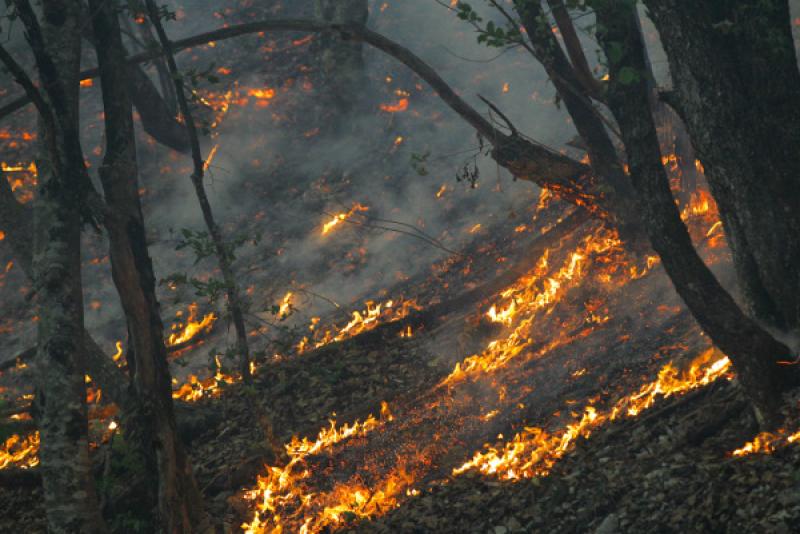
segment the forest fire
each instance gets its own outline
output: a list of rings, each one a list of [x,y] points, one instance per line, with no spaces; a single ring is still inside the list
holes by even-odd
[[[506,338],[492,341],[483,353],[472,356],[457,364],[444,383],[454,383],[473,373],[487,373],[499,368],[518,355],[532,343],[530,332],[538,312],[552,305],[569,289],[580,282],[588,272],[587,268],[592,255],[614,252],[621,245],[615,234],[600,230],[596,234],[591,234],[572,252],[568,256],[560,268],[548,276],[549,251],[545,251],[533,269],[515,284],[499,295],[505,304],[493,304],[486,314],[491,321],[509,325],[515,320],[517,325]]]
[[[38,431],[24,437],[15,434],[6,439],[0,447],[0,469],[5,469],[11,467],[15,467],[25,469],[34,467],[39,464],[39,459],[37,455],[39,446],[39,434]]]
[[[351,312],[351,320],[341,327],[333,326],[329,328],[321,329],[317,328],[318,318],[313,318],[309,329],[313,331],[312,337],[304,337],[297,345],[297,352],[302,353],[312,348],[318,348],[331,343],[344,340],[374,329],[380,325],[406,318],[411,311],[422,309],[415,299],[405,299],[401,298],[396,300],[389,300],[382,303],[375,303],[371,301],[366,301],[364,310]]]
[[[800,439],[800,430],[793,433],[785,429],[780,429],[774,432],[763,432],[759,434],[752,440],[746,443],[741,447],[733,451],[731,455],[735,457],[742,457],[754,454],[771,454],[777,449],[794,443]]]
[[[681,531],[748,520],[742,531],[790,531],[800,516],[793,466],[800,432],[770,384],[780,383],[787,400],[800,380],[775,380],[763,358],[780,354],[783,377],[791,375],[788,334],[798,329],[798,280],[790,260],[800,256],[798,197],[790,187],[799,140],[790,126],[800,121],[795,24],[782,5],[746,22],[728,5],[689,15],[654,0],[638,11],[629,2],[432,2],[429,9],[412,3],[266,0],[160,6],[153,0],[121,12],[90,0],[97,9],[65,11],[57,22],[22,2],[0,52],[0,65],[17,83],[0,89],[0,222],[1,356],[0,487],[1,531],[63,531],[69,514],[80,531],[227,532],[265,533],[402,532],[649,532],[666,523]],[[763,79],[781,99],[764,98]],[[669,87],[669,104],[651,97]],[[54,69],[54,62],[88,69]]]
[[[322,226],[322,235],[326,235],[340,225],[340,223],[347,220],[357,213],[361,212],[365,212],[369,210],[369,208],[359,203],[354,203],[349,211],[336,214],[326,223]]]
[[[218,356],[214,358],[216,369],[214,374],[205,379],[200,379],[194,374],[190,374],[186,381],[177,389],[172,391],[172,398],[188,402],[196,402],[202,399],[213,397],[220,395],[224,386],[236,383],[241,380],[241,377],[226,374],[222,372],[222,365]]]
[[[303,480],[311,476],[311,472],[305,463],[305,459],[352,437],[363,436],[393,419],[387,403],[382,402],[380,419],[370,415],[362,422],[356,421],[350,425],[345,424],[338,428],[335,420],[330,420],[330,426],[321,430],[315,440],[293,438],[285,447],[289,460],[284,467],[268,467],[265,475],[258,476],[257,487],[248,492],[248,498],[257,502],[257,510],[251,522],[242,526],[245,532],[252,534],[282,532],[284,523],[289,521],[302,525],[300,532],[317,532],[327,526],[335,525],[343,514],[364,516],[375,512],[375,508],[385,506],[385,497],[395,486],[375,491],[365,488],[347,489],[341,488],[337,490],[333,502],[345,494],[347,498],[343,501],[351,504],[332,507],[313,499],[314,493],[302,487]],[[293,511],[287,516],[280,515],[287,509]],[[321,510],[322,514],[313,516]]]
[[[172,325],[173,332],[168,336],[167,343],[168,346],[176,346],[186,344],[202,333],[207,333],[212,329],[217,317],[213,312],[206,314],[198,321],[198,305],[194,303],[188,306],[189,315],[184,321],[180,321]],[[181,318],[184,312],[178,312],[177,316]]]
[[[538,427],[527,428],[499,448],[486,444],[487,451],[476,453],[472,459],[452,471],[456,475],[474,469],[484,474],[508,480],[546,475],[550,469],[564,454],[568,452],[579,437],[587,438],[596,428],[619,417],[634,417],[651,406],[658,399],[682,394],[729,375],[730,361],[713,349],[709,349],[691,362],[688,370],[680,373],[671,362],[662,368],[656,380],[641,387],[638,392],[620,399],[611,410],[602,412],[593,406],[587,406],[578,420],[568,425],[562,431],[550,432]]]

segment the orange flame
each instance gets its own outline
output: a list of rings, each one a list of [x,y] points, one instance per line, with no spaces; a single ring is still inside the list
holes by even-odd
[[[213,312],[205,315],[201,320],[197,321],[197,313],[198,307],[196,303],[189,304],[189,316],[185,325],[178,323],[172,326],[174,331],[168,338],[167,345],[173,346],[185,343],[191,340],[202,332],[209,332],[212,328],[217,318]]]
[[[37,431],[24,437],[15,434],[6,439],[0,448],[0,469],[5,469],[9,467],[15,467],[25,469],[34,467],[39,464],[39,459],[37,455],[39,447],[39,432]]]
[[[580,418],[559,432],[551,433],[538,427],[528,427],[498,449],[487,444],[485,452],[479,452],[461,466],[452,471],[455,476],[474,469],[486,475],[492,475],[502,479],[511,480],[545,475],[560,458],[571,449],[578,437],[587,437],[598,427],[621,416],[634,417],[654,404],[657,399],[682,394],[706,385],[729,374],[730,360],[713,348],[707,350],[694,360],[686,371],[680,373],[670,362],[662,368],[656,380],[641,387],[638,392],[620,399],[611,410],[602,413],[592,406],[587,406]]]
[[[302,481],[312,475],[304,460],[351,437],[363,436],[381,426],[383,422],[393,419],[386,402],[381,402],[381,420],[370,415],[362,422],[356,421],[350,425],[337,426],[335,420],[330,420],[330,425],[319,432],[316,440],[312,441],[307,438],[299,439],[295,436],[285,447],[290,459],[284,467],[267,466],[265,474],[258,477],[257,487],[247,493],[247,497],[257,502],[257,509],[251,522],[241,525],[247,534],[276,533],[284,531],[282,525],[286,518],[302,524],[301,532],[315,532],[339,522],[345,514],[367,515],[373,513],[376,508],[384,506],[386,498],[397,493],[398,483],[393,480],[387,481],[383,489],[373,490],[363,487],[338,486],[331,493],[330,502],[352,503],[348,505],[324,505],[314,499],[315,495],[302,487]],[[293,509],[291,517],[285,518],[279,514],[282,509]]]
[[[327,234],[342,222],[348,219],[357,212],[364,212],[369,210],[369,208],[358,203],[355,203],[348,212],[345,212],[334,215],[331,220],[323,225],[322,236]]]

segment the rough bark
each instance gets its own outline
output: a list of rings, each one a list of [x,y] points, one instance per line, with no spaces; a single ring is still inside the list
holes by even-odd
[[[128,364],[138,409],[132,431],[133,441],[145,447],[144,455],[151,470],[157,473],[157,487],[150,501],[157,504],[161,527],[166,532],[204,532],[211,528],[193,475],[190,461],[177,433],[171,392],[171,380],[152,264],[147,248],[144,222],[138,192],[138,173],[131,101],[128,90],[126,64],[116,13],[112,5],[102,0],[90,0],[98,61],[100,67],[106,132],[106,152],[99,173],[110,213],[104,221],[109,237],[112,274],[126,317],[132,346],[128,353]]]
[[[15,260],[29,279],[33,280],[32,260],[33,256],[33,213],[30,207],[16,201],[7,180],[0,170],[0,230],[4,230]],[[123,413],[131,408],[131,399],[127,389],[127,380],[124,374],[100,347],[88,331],[84,330],[84,348],[88,373],[92,376],[94,382],[99,385],[107,399],[115,403]],[[31,350],[35,356],[36,348]]]
[[[739,280],[749,308],[755,316],[781,330],[796,330],[800,321],[800,209],[800,157],[800,77],[792,34],[788,3],[784,0],[759,0],[704,2],[685,0],[646,0],[669,60],[674,87],[670,100],[686,123],[704,168],[713,195],[718,204],[727,238],[732,250]]]
[[[40,186],[34,205],[32,270],[34,275],[35,305],[38,316],[38,347],[34,365],[41,441],[39,450],[48,530],[55,533],[104,532],[105,526],[100,515],[93,483],[89,454],[85,381],[86,365],[83,350],[83,299],[81,279],[81,220],[84,184],[83,163],[78,139],[78,83],[80,55],[80,39],[79,34],[80,6],[78,2],[43,1],[41,24],[27,0],[18,0],[15,5],[26,29],[26,35],[34,55],[43,92],[28,88],[31,94],[38,93],[40,111],[44,112],[40,130],[41,148],[39,160]]]
[[[605,29],[599,35],[602,46],[607,53],[613,46],[622,52],[618,61],[610,61],[609,104],[621,128],[630,167],[630,174],[648,235],[676,289],[698,322],[714,343],[730,357],[742,385],[752,402],[762,426],[772,427],[778,423],[782,392],[798,383],[795,368],[782,366],[777,362],[791,360],[791,351],[746,315],[742,311],[700,258],[682,221],[670,190],[667,175],[662,163],[656,130],[650,107],[643,45],[630,4],[620,0],[600,3],[596,9],[599,24]]]

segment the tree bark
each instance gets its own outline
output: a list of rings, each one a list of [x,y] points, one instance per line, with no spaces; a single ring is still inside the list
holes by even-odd
[[[651,241],[676,289],[710,339],[732,360],[742,386],[756,409],[757,416],[762,426],[773,427],[780,421],[779,410],[782,403],[781,394],[798,383],[798,374],[794,367],[782,366],[777,362],[791,360],[791,351],[743,313],[733,299],[721,285],[698,255],[673,199],[661,157],[656,130],[649,102],[644,49],[631,5],[623,0],[599,3],[596,9],[599,25],[605,30],[597,34],[608,57],[612,57],[609,49],[622,50],[618,61],[609,61],[610,77],[608,96],[609,104],[621,128],[630,167],[630,174],[647,231]]]
[[[104,220],[109,236],[112,274],[126,317],[132,346],[128,353],[128,365],[137,401],[136,421],[132,429],[134,442],[145,447],[144,455],[152,471],[157,474],[157,487],[150,501],[157,506],[162,528],[169,533],[191,533],[211,530],[204,507],[202,496],[195,482],[190,461],[177,434],[172,398],[171,380],[152,264],[147,248],[145,226],[138,193],[138,173],[131,101],[128,90],[128,71],[116,13],[112,5],[102,0],[89,0],[101,76],[106,128],[106,152],[99,172],[110,214]]]
[[[646,0],[669,60],[674,87],[670,100],[686,123],[720,212],[727,238],[732,250],[739,280],[748,306],[754,316],[780,330],[796,330],[800,322],[800,208],[800,157],[800,73],[791,32],[791,22],[788,4],[785,0],[704,2],[685,0]]]
[[[38,347],[34,365],[41,441],[39,450],[48,530],[55,533],[104,532],[105,526],[100,515],[93,482],[89,454],[85,381],[86,365],[83,350],[83,297],[81,279],[81,235],[84,181],[82,157],[78,157],[78,85],[81,47],[78,27],[81,9],[78,2],[43,1],[41,24],[27,0],[18,0],[14,3],[26,29],[26,35],[34,54],[42,92],[26,83],[27,91],[38,99],[43,118],[40,122],[39,190],[33,205],[33,256],[31,264],[35,290],[35,306],[38,317]]]
[[[31,208],[16,201],[6,178],[0,169],[0,227],[5,233],[16,262],[31,281],[35,278],[32,267],[33,249],[33,214]],[[99,346],[88,331],[84,330],[84,349],[87,361],[87,369],[92,378],[101,388],[105,396],[119,407],[124,413],[131,408],[131,399],[127,389],[127,380],[124,374]]]

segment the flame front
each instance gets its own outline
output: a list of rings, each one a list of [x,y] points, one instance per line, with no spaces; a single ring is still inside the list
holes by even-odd
[[[349,219],[355,214],[359,212],[365,212],[369,210],[369,208],[359,203],[354,203],[350,210],[346,212],[339,213],[333,216],[331,220],[323,225],[322,231],[322,235],[326,235],[339,225],[342,222]]]
[[[312,475],[305,461],[307,457],[321,452],[349,438],[367,434],[393,418],[386,403],[382,402],[380,420],[370,415],[364,421],[338,427],[335,420],[329,420],[330,425],[319,432],[316,440],[293,438],[285,447],[289,460],[284,467],[268,466],[264,475],[258,477],[256,488],[248,492],[248,498],[257,501],[257,510],[251,522],[241,526],[249,534],[273,533],[282,532],[284,522],[289,521],[302,525],[300,532],[317,532],[326,527],[337,524],[345,513],[365,516],[374,514],[376,509],[384,509],[387,505],[387,499],[396,495],[401,483],[395,479],[385,481],[384,487],[376,490],[363,487],[338,486],[322,500],[308,489],[303,487],[303,481]],[[292,510],[291,517],[280,515],[282,510]]]
[[[461,466],[453,470],[453,474],[457,475],[473,469],[485,474],[508,480],[546,475],[555,463],[572,448],[576,439],[580,437],[586,438],[598,427],[621,416],[634,417],[654,404],[657,399],[681,394],[706,385],[729,374],[730,360],[713,349],[709,349],[694,360],[686,371],[680,372],[669,362],[660,371],[656,380],[641,387],[638,392],[620,399],[610,411],[600,412],[593,406],[587,406],[579,419],[557,432],[549,432],[539,427],[530,427],[515,435],[513,439],[499,447],[485,446],[487,450],[477,453]]]

